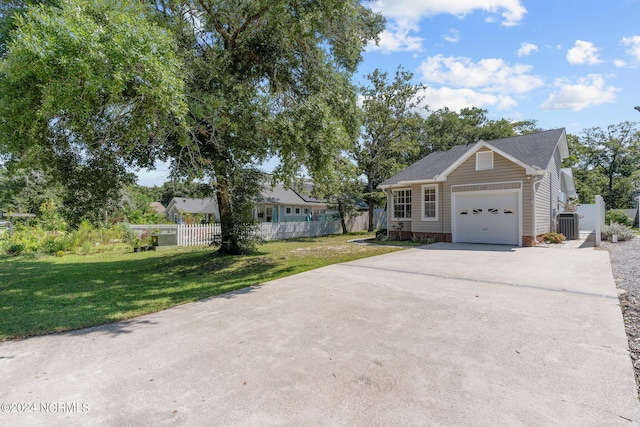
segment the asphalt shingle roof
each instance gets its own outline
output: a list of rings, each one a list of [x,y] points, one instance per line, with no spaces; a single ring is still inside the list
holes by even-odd
[[[192,198],[174,197],[176,208],[185,212],[190,213],[213,214],[217,214],[217,202],[215,198],[201,199]]]
[[[312,204],[325,203],[327,202],[311,197],[309,194],[313,188],[312,184],[304,184],[302,189],[298,191],[292,189],[281,184],[278,184],[272,188],[267,186],[266,185],[261,194],[263,200],[270,203],[281,205],[299,205]]]
[[[485,142],[528,165],[541,169],[547,166],[556,148],[560,139],[564,133],[564,128],[542,132],[494,140]],[[456,146],[447,151],[432,153],[380,184],[382,186],[395,184],[406,181],[417,181],[434,179],[448,168],[467,152],[475,147],[478,143]]]

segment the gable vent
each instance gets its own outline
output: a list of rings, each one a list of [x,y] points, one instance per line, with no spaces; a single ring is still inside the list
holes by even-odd
[[[476,153],[476,171],[487,170],[493,170],[493,151],[484,151]]]

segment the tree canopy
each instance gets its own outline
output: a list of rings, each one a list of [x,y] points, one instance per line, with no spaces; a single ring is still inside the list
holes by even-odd
[[[487,117],[487,110],[475,107],[461,109],[459,113],[445,107],[431,113],[425,120],[423,134],[419,146],[419,152],[413,160],[417,160],[433,152],[440,151],[445,151],[457,145],[472,143],[482,140],[488,141],[538,131],[536,122],[532,120],[518,121],[514,122],[507,119],[492,120]]]
[[[129,168],[150,167],[156,158],[172,158],[174,177],[207,178],[217,196],[221,214],[223,253],[237,253],[241,251],[234,233],[238,223],[247,220],[246,211],[263,182],[256,167],[272,156],[281,160],[273,176],[283,181],[304,170],[319,181],[331,172],[328,159],[354,139],[358,131],[355,90],[350,80],[360,60],[364,46],[382,30],[385,21],[357,0],[331,0],[320,2],[297,0],[209,0],[148,2],[121,1],[59,0],[48,5],[25,2],[3,3],[2,36],[3,57],[0,74],[0,152],[9,154],[9,161],[41,167],[64,184],[68,202],[75,198],[87,208],[107,205],[118,189],[129,183]]]
[[[411,83],[414,75],[410,72],[398,67],[392,80],[386,72],[376,70],[367,76],[368,84],[361,88],[362,102],[361,112],[362,122],[362,134],[355,153],[355,159],[366,180],[367,189],[366,198],[369,208],[369,232],[373,229],[373,216],[376,199],[377,185],[407,165],[407,159],[414,156],[418,148],[418,136],[422,127],[422,117],[419,110],[426,112],[427,107],[422,104],[423,98],[420,94],[425,86]]]
[[[61,0],[59,6],[31,5],[25,13],[14,15],[14,28],[6,45],[7,51],[0,65],[0,152],[7,154],[9,163],[20,163],[42,170],[62,184],[70,222],[77,225],[84,216],[96,221],[96,215],[117,196],[119,188],[132,181],[127,167],[151,166],[159,154],[168,131],[180,123],[185,110],[181,64],[174,50],[175,44],[168,33],[148,19],[149,8],[138,2],[117,1]]]
[[[263,176],[257,172],[258,166],[272,156],[281,160],[273,175],[275,179],[287,181],[304,169],[316,182],[330,175],[331,158],[355,138],[357,127],[355,91],[349,79],[360,61],[363,47],[382,30],[383,20],[356,0],[333,0],[313,2],[299,0],[207,1],[203,0],[176,4],[166,3],[157,8],[167,26],[175,32],[182,59],[189,71],[187,78],[188,122],[190,146],[175,145],[173,153],[177,175],[209,178],[216,193],[221,218],[222,240],[221,253],[238,253],[242,251],[234,230],[241,234],[246,209],[261,189]]]
[[[640,187],[640,133],[637,122],[623,122],[616,125],[610,125],[605,129],[597,127],[585,129],[579,136],[567,136],[572,156],[565,160],[565,166],[574,168],[574,174],[577,189],[581,203],[593,203],[594,196],[598,194],[602,195],[608,209],[617,209],[629,207],[632,203],[632,192]]]

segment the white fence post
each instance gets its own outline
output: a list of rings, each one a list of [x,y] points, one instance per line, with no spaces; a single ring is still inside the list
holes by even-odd
[[[605,204],[603,198],[599,194],[595,196],[596,205],[596,209],[595,216],[596,214],[595,228],[596,240],[595,244],[598,248],[601,244],[601,230],[604,225],[605,221]]]

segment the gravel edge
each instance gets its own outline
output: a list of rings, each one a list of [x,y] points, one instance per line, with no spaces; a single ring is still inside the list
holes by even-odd
[[[635,375],[637,392],[640,398],[640,238],[636,238],[629,241],[616,243],[602,242],[601,248],[609,252],[612,270],[616,286],[619,290],[619,300],[624,322],[625,330],[628,338],[629,352]]]

